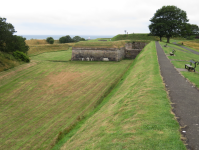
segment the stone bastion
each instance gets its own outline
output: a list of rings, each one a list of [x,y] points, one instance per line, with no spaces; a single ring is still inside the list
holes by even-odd
[[[126,42],[125,47],[119,48],[85,48],[73,47],[72,50],[72,56],[71,60],[88,61],[119,61],[123,59],[124,58],[134,59],[141,51],[146,45],[146,43],[138,42],[134,42],[132,43],[127,43]]]

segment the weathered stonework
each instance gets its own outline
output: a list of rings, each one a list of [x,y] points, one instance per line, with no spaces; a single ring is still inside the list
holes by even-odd
[[[109,61],[119,61],[123,59],[124,57],[125,49],[123,48],[117,49],[119,48],[77,48],[73,47],[72,50],[72,59],[70,60],[81,60],[81,62],[83,57],[85,59],[83,60],[88,60],[89,57],[89,60],[96,61],[103,61],[103,58],[108,58]]]
[[[136,58],[136,57],[147,44],[146,43],[138,42],[134,42],[132,43],[126,43],[125,46],[125,58],[132,58],[132,59]]]
[[[79,48],[73,47],[72,50],[72,56],[71,60],[89,61],[119,61],[123,59],[124,58],[130,58],[134,59],[146,45],[146,43],[136,42],[138,43],[127,43],[126,42],[125,47],[121,48]]]

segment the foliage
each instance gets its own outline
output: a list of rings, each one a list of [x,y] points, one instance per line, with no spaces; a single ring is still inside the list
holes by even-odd
[[[74,41],[69,35],[65,35],[67,36],[64,36],[60,38],[59,37],[59,42],[62,43],[67,43],[74,42]]]
[[[151,35],[159,36],[160,38],[164,36],[167,38],[167,43],[169,43],[169,39],[174,36],[180,36],[183,34],[186,27],[188,21],[187,17],[186,12],[180,9],[175,6],[163,6],[162,8],[157,10],[153,17],[150,19],[151,23],[149,26],[149,28]]]
[[[51,37],[47,37],[46,41],[51,44],[55,43],[54,42],[54,39]]]
[[[30,62],[30,60],[28,56],[24,53],[19,51],[15,51],[14,53],[13,51],[13,56],[18,60],[26,62]]]
[[[86,41],[85,38],[81,38],[80,41]]]
[[[7,52],[21,51],[22,52],[27,53],[27,52],[29,48],[26,44],[25,42],[26,38],[20,37],[22,36],[12,35],[16,32],[13,25],[9,23],[6,23],[6,18],[1,18],[0,16],[0,51]]]
[[[55,43],[54,42],[54,39],[50,39],[49,42],[51,44]]]
[[[6,51],[6,47],[9,42],[12,41],[13,34],[16,32],[13,25],[9,23],[6,23],[6,18],[1,18],[0,16],[0,51],[4,51],[4,52]]]
[[[74,37],[73,38],[74,42],[78,42],[82,39],[81,38],[80,36],[76,36]]]
[[[16,60],[13,55],[8,53],[2,52],[0,50],[0,72],[3,71],[7,70],[20,65],[21,64],[23,63],[21,62]]]
[[[24,53],[27,53],[29,49],[29,47],[26,43],[25,40],[27,39],[20,36],[14,35],[13,35],[9,43],[7,44],[6,45],[6,52],[9,52],[20,51]]]

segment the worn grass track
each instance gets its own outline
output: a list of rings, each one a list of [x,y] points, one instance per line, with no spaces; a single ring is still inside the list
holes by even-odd
[[[168,99],[160,73],[155,46],[155,42],[149,43],[135,60],[116,87],[92,113],[73,130],[57,145],[53,148],[55,149],[68,150],[85,149],[83,150],[92,149],[94,150],[99,149],[107,150],[112,149],[116,150],[123,149],[143,149],[154,150],[165,149],[169,150],[173,149],[178,150],[184,150],[186,149],[180,138],[179,125],[171,111],[170,101]]]
[[[68,51],[50,52],[31,57],[37,64],[35,65],[0,79],[0,145],[0,149],[50,149],[51,144],[60,131],[62,131],[72,123],[80,114],[85,115],[91,111],[97,105],[98,101],[121,76],[132,61],[133,60],[124,60],[120,62],[73,62],[69,61],[71,54],[71,50]]]

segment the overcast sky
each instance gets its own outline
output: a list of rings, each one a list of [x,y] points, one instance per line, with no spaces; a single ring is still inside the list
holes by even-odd
[[[189,23],[199,25],[199,0],[189,0],[191,1],[183,0],[131,0],[31,0],[33,1],[25,0],[5,0],[1,2],[0,17],[7,18],[7,22],[13,24],[18,35],[111,35],[124,34],[124,30],[127,30],[128,33],[149,33],[148,25],[150,24],[150,20],[153,16],[157,9],[159,9],[163,6],[168,5],[174,5],[183,10],[186,11],[189,21]]]

